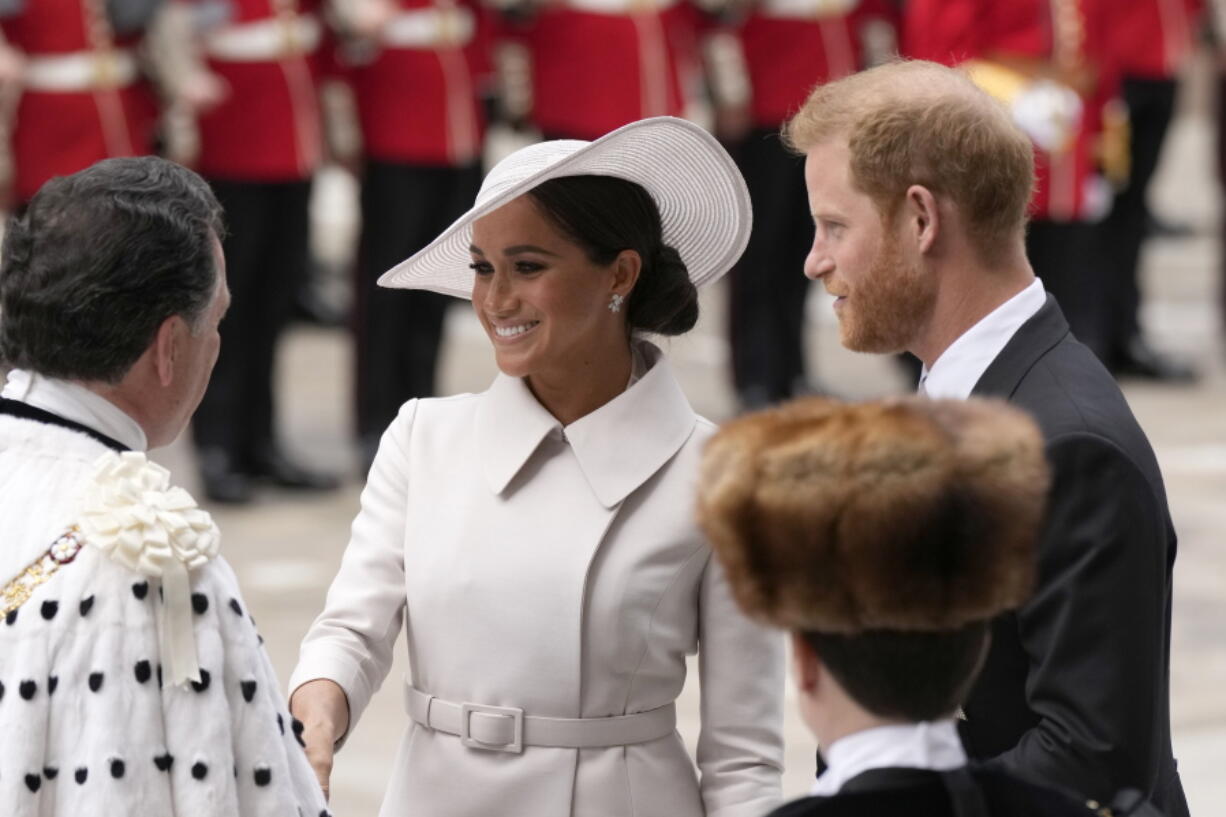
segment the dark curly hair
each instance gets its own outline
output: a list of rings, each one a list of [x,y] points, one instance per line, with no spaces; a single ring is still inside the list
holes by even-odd
[[[592,263],[604,265],[612,263],[620,252],[628,249],[636,251],[643,260],[640,276],[628,299],[627,322],[630,329],[666,335],[680,335],[694,327],[699,315],[698,295],[684,262],[675,248],[664,243],[660,213],[656,203],[643,187],[631,181],[607,176],[582,175],[550,179],[528,192],[546,216],[565,234],[581,246]]]
[[[181,166],[156,157],[106,159],[76,174],[52,179],[39,190],[23,213],[10,220],[4,240],[0,270],[0,357],[6,365],[60,378],[111,383],[119,382],[148,346],[164,319],[180,314],[195,331],[214,294],[218,275],[212,244],[223,232],[221,207],[203,178]]]

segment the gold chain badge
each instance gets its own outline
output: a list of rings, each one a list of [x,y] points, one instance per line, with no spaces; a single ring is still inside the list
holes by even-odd
[[[73,526],[54,541],[48,549],[3,588],[3,609],[0,616],[6,616],[23,605],[33,594],[36,589],[47,581],[58,571],[60,567],[73,561],[83,546],[83,540],[77,528]]]

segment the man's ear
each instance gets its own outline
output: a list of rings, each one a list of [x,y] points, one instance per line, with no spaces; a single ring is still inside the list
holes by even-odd
[[[154,339],[153,355],[155,368],[159,384],[164,387],[170,385],[174,380],[176,359],[179,351],[180,334],[188,329],[179,315],[172,315],[164,320],[157,329]]]
[[[641,272],[643,262],[639,253],[634,250],[622,250],[614,261],[612,292],[627,296],[634,287]]]
[[[904,206],[904,217],[916,249],[921,254],[928,254],[936,243],[943,225],[937,200],[929,188],[922,185],[912,185],[906,190]]]
[[[793,672],[798,689],[803,694],[813,694],[818,686],[821,674],[821,663],[816,653],[802,633],[792,632],[791,637]]]

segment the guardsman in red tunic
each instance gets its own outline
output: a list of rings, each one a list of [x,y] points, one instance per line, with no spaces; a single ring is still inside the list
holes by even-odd
[[[1126,152],[1121,161],[1119,138],[1126,115],[1117,98],[1118,70],[1113,60],[1113,3],[1105,0],[912,0],[904,8],[903,50],[906,56],[968,67],[977,82],[1010,105],[1015,120],[1035,141],[1038,185],[1032,205],[1032,218],[1027,234],[1027,253],[1036,273],[1059,302],[1075,335],[1105,361],[1108,356],[1108,310],[1105,290],[1111,285],[1098,244],[1097,223],[1109,212],[1112,196],[1108,175],[1118,182],[1128,174]]]
[[[755,409],[805,393],[808,388],[803,348],[805,301],[810,281],[799,273],[812,242],[813,230],[803,176],[803,158],[791,154],[778,138],[783,122],[800,107],[814,85],[846,76],[864,67],[866,36],[889,24],[884,4],[854,0],[758,0],[730,33],[741,56],[708,51],[709,72],[718,110],[716,119],[721,138],[736,143],[733,151],[748,185],[754,207],[754,228],[746,251],[731,274],[729,324],[734,386],[742,408]],[[740,125],[748,128],[744,133],[726,132]]]
[[[226,212],[228,231],[223,243],[232,304],[222,329],[222,348],[210,385],[192,422],[206,493],[216,502],[242,502],[250,499],[252,478],[266,478],[287,488],[333,488],[335,479],[308,471],[285,457],[274,431],[273,368],[277,341],[287,320],[294,292],[307,266],[308,206],[312,175],[321,161],[322,144],[316,81],[318,53],[323,31],[314,0],[230,0],[222,5],[226,19],[199,31],[208,69],[220,80],[222,100],[198,116],[200,143],[198,171],[208,179]]]
[[[1133,375],[1157,380],[1180,381],[1196,378],[1194,370],[1153,349],[1145,339],[1139,323],[1140,292],[1139,279],[1140,249],[1150,223],[1146,195],[1174,109],[1177,75],[1193,49],[1193,28],[1203,4],[1198,0],[1133,0],[1120,4],[1114,12],[1116,58],[1122,69],[1122,96],[1128,110],[1130,139],[1130,175],[1127,185],[1117,192],[1110,216],[1103,222],[1103,247],[1112,283],[1107,292],[1112,309],[1109,321],[1109,368],[1121,375]]]
[[[546,139],[565,138],[591,140],[635,120],[660,115],[683,116],[686,104],[681,77],[695,69],[697,10],[685,0],[558,0],[527,11],[527,19],[511,36],[527,45],[532,79],[532,121]]]
[[[488,15],[473,0],[383,0],[377,22],[340,53],[350,64],[346,73],[353,89],[365,153],[362,175],[362,228],[359,249],[355,319],[357,428],[363,465],[369,468],[382,434],[406,400],[434,395],[436,367],[445,310],[451,298],[433,292],[379,289],[377,277],[421,248],[467,210],[480,187],[484,124],[478,93],[488,70]]]
[[[19,0],[0,5],[0,29],[7,44],[21,58],[17,81],[21,89],[11,138],[16,205],[24,204],[50,177],[71,174],[107,157],[149,154],[157,118],[156,97],[142,76],[135,50],[160,0],[112,2],[105,0]]]

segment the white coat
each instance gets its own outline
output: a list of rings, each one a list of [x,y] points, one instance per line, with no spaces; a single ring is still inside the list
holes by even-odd
[[[522,380],[501,375],[483,394],[408,402],[382,439],[340,569],[324,608],[305,639],[290,689],[315,678],[329,678],[345,689],[354,723],[389,670],[395,641],[404,620],[413,686],[446,701],[520,707],[529,715],[592,719],[646,711],[673,702],[684,685],[687,655],[698,650],[703,722],[697,750],[698,778],[678,734],[630,746],[582,749],[527,746],[520,755],[465,747],[456,736],[409,723],[380,814],[445,817],[609,815],[647,817],[760,817],[781,800],[783,640],[746,620],[735,606],[721,571],[693,520],[694,485],[701,449],[714,427],[694,413],[656,347],[640,343],[650,369],[619,397],[565,428],[538,403]]]

